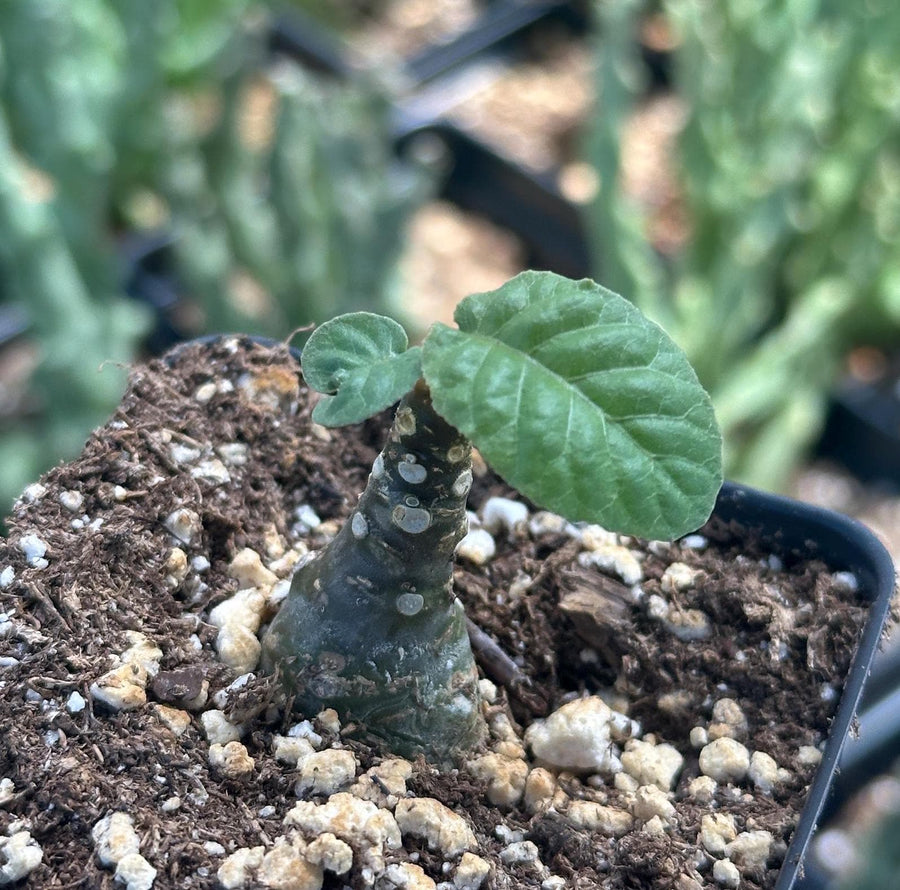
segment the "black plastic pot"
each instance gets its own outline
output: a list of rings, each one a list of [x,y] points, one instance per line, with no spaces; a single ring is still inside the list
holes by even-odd
[[[829,872],[816,860],[812,840],[838,811],[869,779],[888,770],[900,745],[900,722],[896,716],[900,707],[900,647],[883,654],[881,647],[896,582],[895,568],[890,554],[866,526],[842,514],[726,481],[719,494],[713,516],[726,526],[733,541],[752,537],[789,563],[801,559],[819,559],[832,571],[849,571],[856,578],[860,597],[872,604],[830,728],[822,758],[788,850],[774,890],[829,890]],[[224,337],[235,337],[266,346],[278,345],[277,341],[261,336],[213,334],[182,343],[169,353],[170,358],[192,343],[213,343]],[[299,361],[301,349],[291,346],[292,355]]]
[[[159,355],[171,346],[185,339],[186,333],[177,321],[178,311],[182,296],[175,272],[172,253],[174,236],[168,233],[160,233],[130,237],[120,247],[123,269],[123,286],[127,296],[146,305],[152,312],[153,326],[146,336],[143,345],[150,354]]]
[[[847,383],[834,394],[824,430],[817,449],[820,455],[837,461],[862,481],[879,485],[888,491],[900,492],[900,387],[897,381],[899,368],[895,366],[884,380],[871,384],[857,382]]]
[[[415,127],[408,121],[398,125],[397,144],[401,154],[414,149],[418,140],[426,138],[437,142],[448,157],[446,174],[440,187],[440,196],[462,209],[476,213],[517,236],[524,248],[528,268],[549,270],[576,279],[591,275],[592,260],[579,209],[561,195],[551,175],[539,176],[526,171],[453,124],[443,121]]]
[[[590,17],[586,0],[500,0],[489,4],[472,25],[450,41],[436,46],[428,47],[406,60],[405,68],[417,87],[436,80],[472,62],[483,58],[486,53],[515,55],[528,40],[536,39],[535,32],[548,25],[561,25],[574,34],[583,34],[588,28]]]
[[[895,651],[886,657],[879,650],[895,587],[895,570],[891,557],[872,532],[858,522],[840,514],[726,482],[718,500],[715,515],[739,530],[756,534],[780,556],[822,559],[833,571],[851,571],[858,580],[860,595],[871,603],[869,615],[831,727],[822,760],[789,847],[775,890],[826,890],[829,886],[829,873],[813,852],[813,837],[866,780],[888,769],[896,754],[900,731],[896,708],[900,705],[900,658]]]

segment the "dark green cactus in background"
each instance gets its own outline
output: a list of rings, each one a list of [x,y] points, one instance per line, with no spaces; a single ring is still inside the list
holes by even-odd
[[[13,418],[0,427],[0,490],[5,514],[9,500],[59,456],[76,453],[90,429],[105,418],[120,396],[125,377],[114,363],[130,361],[147,319],[140,309],[122,299],[107,216],[110,172],[116,158],[110,134],[115,128],[117,85],[126,61],[125,40],[100,2],[88,0],[73,17],[65,4],[41,1],[34,3],[0,3],[0,298],[5,304],[16,301],[28,310],[35,366],[29,389],[30,410],[26,419]],[[98,366],[112,360],[102,373]]]
[[[322,81],[284,60],[272,60],[265,47],[267,3],[250,0],[85,0],[74,5],[60,0],[11,0],[0,4],[0,304],[24,306],[30,323],[23,353],[34,366],[24,396],[26,411],[0,418],[0,501],[5,505],[54,461],[77,452],[90,430],[106,418],[122,394],[125,365],[135,357],[150,320],[145,308],[125,297],[120,238],[164,232],[171,236],[172,271],[181,291],[185,335],[228,330],[274,335],[357,308],[395,310],[396,265],[404,240],[404,222],[428,191],[426,178],[393,158],[386,101],[379,86],[362,78],[346,84]]]
[[[691,0],[596,2],[597,104],[584,149],[602,184],[585,217],[593,236],[598,274],[664,327],[684,349],[713,398],[726,441],[726,473],[730,477],[769,489],[783,488],[821,429],[830,393],[847,352],[856,345],[895,347],[900,329],[900,114],[896,86],[900,73],[900,5],[889,1],[846,5],[829,0],[786,0],[743,3],[698,3]],[[622,135],[636,110],[665,114],[655,119],[677,129],[677,144],[670,152],[672,184],[680,191],[681,244],[665,243],[654,230],[656,205],[626,190],[623,172],[628,166]],[[640,25],[653,8],[670,35],[674,93],[647,99],[639,48]],[[671,235],[671,207],[664,221]]]
[[[396,275],[406,219],[427,194],[427,178],[416,169],[398,164],[392,152],[387,100],[369,85],[348,86],[319,79],[295,65],[284,61],[273,65],[238,69],[226,77],[216,98],[221,104],[219,117],[208,131],[194,116],[189,102],[177,111],[168,165],[162,170],[160,192],[171,208],[178,268],[190,292],[202,300],[209,326],[219,330],[244,330],[271,335],[339,313],[368,308],[400,312]],[[255,309],[241,308],[241,286],[256,294]]]

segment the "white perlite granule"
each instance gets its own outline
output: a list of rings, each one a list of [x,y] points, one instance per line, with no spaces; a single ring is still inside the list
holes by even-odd
[[[126,890],[151,890],[157,871],[139,852],[139,837],[135,829],[132,817],[125,812],[115,812],[104,817],[93,826],[92,833],[96,853],[102,865],[109,868],[114,867],[116,880],[126,885]]]
[[[578,771],[617,771],[621,769],[610,742],[626,739],[635,729],[632,721],[614,712],[596,695],[566,703],[544,720],[537,720],[528,727],[525,736],[526,744],[530,746],[536,759],[557,768]]]
[[[27,830],[15,831],[10,837],[0,837],[0,885],[14,883],[24,878],[40,865],[43,857],[43,851],[37,842],[33,839]]]

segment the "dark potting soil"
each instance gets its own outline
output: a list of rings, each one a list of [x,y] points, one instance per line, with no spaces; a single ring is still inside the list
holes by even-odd
[[[323,430],[309,421],[313,402],[286,347],[268,349],[234,338],[208,346],[190,346],[133,371],[127,392],[111,421],[92,435],[79,459],[54,469],[25,493],[8,521],[9,535],[0,550],[0,781],[0,836],[28,830],[43,856],[25,884],[42,888],[112,888],[115,866],[100,864],[91,830],[104,817],[121,810],[132,818],[144,859],[156,869],[154,888],[213,887],[224,856],[240,848],[273,846],[294,803],[296,772],[271,756],[273,737],[308,715],[285,715],[270,706],[274,690],[262,679],[251,682],[224,710],[247,729],[242,739],[254,767],[240,779],[211,766],[199,715],[236,674],[219,660],[208,612],[238,589],[227,567],[236,554],[248,546],[273,563],[293,547],[320,548],[355,504],[383,438],[386,417],[344,430]],[[741,887],[772,887],[816,766],[797,752],[824,740],[866,612],[846,580],[811,561],[789,566],[715,528],[676,544],[624,542],[638,554],[643,575],[641,598],[613,572],[584,564],[570,530],[551,530],[538,534],[523,526],[496,534],[497,554],[483,566],[459,559],[454,582],[472,620],[500,650],[480,652],[485,674],[500,688],[488,711],[505,713],[516,731],[580,694],[600,693],[685,757],[671,800],[677,810],[662,831],[644,830],[641,819],[619,839],[579,829],[565,817],[565,801],[583,799],[627,808],[628,790],[563,771],[558,777],[563,804],[534,809],[490,804],[484,783],[464,770],[439,773],[420,760],[408,782],[408,794],[437,798],[468,821],[478,842],[474,851],[493,866],[484,888],[536,887],[553,874],[573,888],[681,888],[711,886],[714,857],[697,842],[704,814],[731,813],[738,832],[767,829],[773,836],[767,864],[741,868]],[[725,696],[736,702],[747,723],[733,732],[746,747],[769,754],[784,771],[772,790],[763,794],[748,781],[718,784],[708,801],[690,791],[699,770],[695,727],[709,728],[712,705]],[[90,690],[134,641],[137,630],[161,649],[160,673],[145,683],[146,704],[114,711]],[[447,857],[406,835],[401,848],[387,852],[387,862],[415,861],[434,882],[453,880]],[[711,626],[705,638],[683,642],[650,606],[665,599],[671,616],[705,614]],[[360,772],[379,762],[381,754],[319,722],[314,725],[328,742],[354,751]],[[515,496],[486,470],[478,475],[471,499],[473,511],[492,495]],[[532,841],[540,862],[500,858],[513,839]],[[664,572],[674,562],[686,564],[694,580],[683,589],[664,586]],[[357,864],[341,877],[325,871],[325,888],[366,885]],[[193,511],[200,523],[177,538],[170,530],[177,510]],[[174,731],[159,705],[182,712],[186,728]],[[186,554],[189,567],[173,567],[173,548]],[[196,702],[206,683],[211,700],[205,706]],[[270,886],[248,873],[247,887]]]

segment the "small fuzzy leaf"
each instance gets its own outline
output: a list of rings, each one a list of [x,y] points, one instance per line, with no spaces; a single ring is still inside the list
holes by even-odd
[[[458,305],[455,317],[459,330],[436,324],[423,345],[423,370],[437,411],[472,440],[495,470],[534,502],[574,520],[592,521],[621,532],[666,540],[698,528],[710,514],[721,482],[721,438],[710,401],[680,348],[628,301],[590,281],[572,281],[550,273],[524,272],[494,292],[470,296]]]
[[[360,422],[389,407],[410,391],[421,376],[421,347],[413,347],[404,352],[352,370],[346,376],[336,394],[324,396],[314,408],[312,416],[313,420],[325,426],[336,427]]]
[[[303,349],[301,362],[305,380],[311,388],[327,394],[314,409],[313,420],[327,426],[339,426],[363,421],[396,402],[412,388],[421,375],[421,348],[409,348],[405,330],[392,319],[370,313],[360,312],[340,316],[318,327],[309,338]]]
[[[333,393],[338,390],[343,380],[353,371],[403,352],[407,349],[408,341],[406,333],[402,326],[393,319],[367,312],[357,312],[339,316],[318,326],[309,337],[302,350],[302,367],[306,383],[318,392]]]

